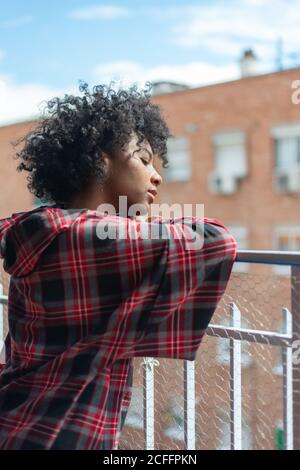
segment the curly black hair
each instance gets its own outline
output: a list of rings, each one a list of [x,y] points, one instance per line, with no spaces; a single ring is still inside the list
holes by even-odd
[[[109,85],[95,85],[90,92],[87,82],[80,81],[79,89],[83,96],[77,96],[65,94],[63,98],[56,97],[46,102],[45,112],[39,120],[37,126],[25,136],[13,143],[14,147],[24,142],[23,148],[14,157],[23,160],[18,166],[17,171],[25,170],[31,173],[27,177],[29,191],[41,200],[52,201],[57,204],[65,205],[79,192],[85,188],[91,175],[95,175],[103,183],[107,177],[102,153],[124,148],[134,131],[138,137],[138,146],[146,138],[155,153],[162,160],[164,169],[168,165],[167,152],[167,139],[172,135],[162,115],[159,106],[150,102],[151,91],[151,85],[148,81],[145,88],[139,91],[135,83],[127,89],[114,90],[111,81]]]

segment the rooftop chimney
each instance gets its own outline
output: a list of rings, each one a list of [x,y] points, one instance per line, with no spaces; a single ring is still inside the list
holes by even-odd
[[[247,49],[245,50],[244,50],[243,54],[240,60],[239,59],[240,64],[241,76],[243,78],[250,76],[256,75],[258,73],[257,70],[257,58],[254,53],[252,49]]]

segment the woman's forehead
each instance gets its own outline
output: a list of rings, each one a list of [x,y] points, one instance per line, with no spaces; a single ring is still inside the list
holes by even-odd
[[[135,134],[134,134],[129,141],[127,147],[129,151],[140,149],[140,148],[148,150],[151,154],[152,156],[152,149],[150,144],[148,140],[145,138],[140,142],[138,142],[138,136]]]

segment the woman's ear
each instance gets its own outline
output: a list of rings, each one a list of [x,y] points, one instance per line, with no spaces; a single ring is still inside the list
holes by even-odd
[[[108,178],[109,177],[111,176],[113,172],[112,165],[112,160],[111,156],[107,153],[106,152],[102,152],[102,159],[104,163],[105,171],[106,174]]]
[[[107,152],[102,152],[102,158],[106,165],[109,166],[110,166],[111,157],[110,156]]]

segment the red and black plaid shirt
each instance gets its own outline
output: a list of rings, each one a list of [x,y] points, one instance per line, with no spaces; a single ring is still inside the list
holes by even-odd
[[[56,206],[43,206],[27,212],[14,213],[10,218],[0,220],[0,253],[4,260],[4,268],[10,275],[8,307],[9,331],[5,341],[6,362],[0,373],[0,449],[117,449],[120,435],[130,402],[134,357],[155,357],[194,360],[207,326],[227,285],[236,255],[236,241],[226,227],[217,219],[180,218],[167,221],[159,217],[146,226],[159,224],[160,236],[152,239],[141,237],[141,223],[134,219],[110,215],[85,209],[68,210]],[[98,229],[104,219],[110,228],[121,222],[127,233],[133,230],[139,236],[100,239]],[[183,233],[191,238],[203,227],[204,245],[198,249],[186,249],[185,238],[175,237],[175,233]],[[171,236],[161,236],[167,228]]]

